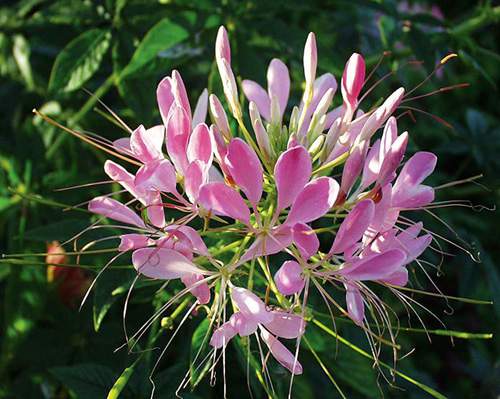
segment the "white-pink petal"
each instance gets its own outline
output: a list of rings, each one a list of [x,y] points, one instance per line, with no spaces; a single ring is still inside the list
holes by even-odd
[[[250,212],[242,197],[233,189],[220,182],[215,182],[211,183],[208,183],[202,186],[199,192],[199,203],[207,210],[212,212],[217,215],[230,217],[241,221],[247,224],[249,224]]]
[[[306,323],[302,316],[295,314],[277,310],[271,312],[274,316],[272,321],[265,324],[266,329],[275,335],[282,338],[291,339],[296,338],[304,334],[306,325]]]
[[[150,278],[167,280],[180,278],[191,274],[202,275],[203,271],[182,254],[175,250],[162,248],[142,248],[133,252],[132,258],[132,262],[137,272]]]
[[[255,206],[259,201],[262,195],[263,179],[263,169],[258,157],[251,147],[245,142],[239,138],[235,138],[229,143],[228,150],[226,157],[226,166],[234,181],[243,191],[250,202]]]
[[[284,295],[291,295],[300,292],[304,288],[305,282],[304,278],[302,275],[302,268],[297,261],[286,261],[278,270],[274,276],[274,280],[279,291]]]
[[[359,241],[365,231],[370,224],[374,216],[375,209],[375,205],[373,201],[368,199],[359,202],[348,214],[342,223],[335,237],[330,253],[341,253],[354,244]]]
[[[255,321],[259,323],[267,323],[273,321],[273,314],[266,309],[266,305],[264,303],[259,297],[249,290],[244,288],[238,287],[233,287],[231,290],[231,297],[233,301],[239,309],[242,314],[246,317]]]
[[[317,219],[325,215],[334,204],[337,198],[339,191],[339,185],[335,180],[329,177],[324,176],[315,179],[305,185],[303,189],[298,195],[293,203],[285,223],[289,224],[302,223],[307,223]]]
[[[311,159],[307,150],[301,146],[295,146],[282,153],[278,159],[275,166],[274,173],[277,188],[278,196],[277,212],[279,212],[293,203],[308,181],[311,175],[312,169]]]
[[[249,80],[242,80],[242,88],[244,93],[248,100],[256,104],[260,114],[267,120],[270,120],[271,115],[270,110],[271,105],[270,103],[270,99],[267,92],[257,83],[253,81]]]
[[[295,357],[276,337],[263,328],[261,328],[261,337],[269,349],[274,358],[283,366],[291,372],[296,375],[302,374],[303,370],[302,366],[298,360]]]
[[[293,239],[296,246],[297,246],[302,257],[307,260],[312,256],[317,253],[320,244],[318,238],[316,234],[312,228],[306,224],[302,223],[298,223],[293,226]]]
[[[125,223],[133,225],[140,227],[145,227],[143,220],[133,211],[129,208],[123,204],[113,199],[106,197],[96,197],[89,202],[88,209],[90,212],[94,213]]]

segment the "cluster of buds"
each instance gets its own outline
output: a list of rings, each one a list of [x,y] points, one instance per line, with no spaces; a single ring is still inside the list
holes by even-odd
[[[369,307],[371,317],[386,321],[390,312],[367,283],[378,284],[396,290],[408,283],[407,265],[416,260],[431,243],[432,235],[426,234],[422,224],[400,215],[406,211],[420,209],[434,201],[434,188],[422,184],[435,168],[436,156],[428,152],[418,152],[404,161],[409,133],[399,134],[394,113],[405,96],[404,88],[397,89],[378,106],[364,111],[360,109],[366,84],[364,58],[354,53],[347,62],[341,80],[342,106],[331,109],[337,89],[337,80],[330,72],[317,77],[317,48],[314,33],[308,35],[304,52],[305,89],[300,104],[292,107],[290,117],[286,118],[290,89],[290,77],[286,64],[276,58],[271,61],[267,71],[267,90],[254,81],[242,80],[241,88],[248,101],[248,115],[244,112],[231,64],[231,51],[226,30],[221,26],[216,41],[215,56],[232,122],[218,97],[205,91],[200,95],[193,113],[181,75],[176,71],[161,81],[157,90],[157,100],[163,124],[149,128],[139,126],[127,137],[115,141],[110,148],[138,168],[132,172],[110,159],[104,165],[105,173],[132,196],[129,202],[121,203],[107,195],[95,198],[89,203],[89,211],[119,222],[128,233],[121,235],[117,252],[131,252],[133,265],[139,274],[147,278],[162,280],[180,279],[184,287],[173,298],[192,294],[196,305],[205,305],[210,322],[211,334],[210,343],[214,351],[224,350],[233,336],[252,336],[264,342],[275,359],[293,374],[303,373],[297,351],[289,351],[283,340],[300,339],[306,329],[308,300],[312,290],[317,290],[331,311],[347,317],[367,332],[371,328],[364,310]],[[332,298],[331,289],[345,291],[345,306]],[[205,237],[217,237],[221,246],[207,248]],[[280,253],[289,259],[279,265],[269,259]],[[131,205],[141,203],[139,214]],[[206,124],[208,109],[213,123]],[[169,213],[182,216],[169,219]]]

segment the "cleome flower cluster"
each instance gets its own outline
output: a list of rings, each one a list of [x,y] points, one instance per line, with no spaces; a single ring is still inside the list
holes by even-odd
[[[158,280],[180,279],[185,288],[174,296],[193,295],[196,305],[206,305],[211,330],[209,342],[214,353],[224,351],[231,338],[254,335],[259,344],[263,342],[276,361],[294,374],[302,374],[298,348],[292,351],[284,344],[292,339],[298,344],[307,327],[309,295],[316,289],[332,313],[348,317],[374,340],[368,318],[383,325],[390,324],[390,311],[370,286],[376,284],[394,292],[408,283],[408,264],[417,260],[433,240],[420,223],[403,216],[405,212],[422,208],[434,201],[434,189],[422,183],[436,167],[436,155],[422,151],[405,158],[408,132],[399,133],[394,113],[405,97],[405,89],[399,88],[376,107],[361,109],[360,104],[367,94],[364,58],[354,53],[346,64],[340,83],[341,106],[332,106],[338,88],[336,79],[330,72],[317,77],[317,49],[314,33],[309,33],[304,50],[305,89],[299,105],[289,105],[290,78],[287,66],[278,59],[271,60],[267,72],[267,90],[254,81],[244,80],[238,86],[231,65],[231,50],[226,30],[221,26],[216,40],[215,57],[224,92],[226,109],[217,96],[203,91],[193,111],[181,75],[176,70],[158,84],[157,98],[162,124],[149,128],[140,125],[128,137],[113,141],[113,150],[119,152],[124,160],[133,160],[134,171],[108,159],[104,166],[105,173],[131,195],[129,203],[121,203],[107,195],[91,199],[89,211],[120,223],[123,230],[117,252],[131,253],[132,263],[139,275]],[[225,248],[211,247],[205,243],[209,237],[226,237]],[[345,292],[345,303],[335,300],[332,292]],[[248,102],[248,114],[242,104],[238,90],[242,90]],[[217,258],[226,249],[231,250],[232,257]],[[278,263],[268,261],[274,256],[282,261]],[[171,220],[170,212],[181,216]],[[212,123],[207,122],[208,109]]]

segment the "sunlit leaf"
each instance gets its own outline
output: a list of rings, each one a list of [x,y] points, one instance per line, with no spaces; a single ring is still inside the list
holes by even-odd
[[[97,71],[102,60],[109,47],[111,37],[110,32],[104,29],[93,29],[85,32],[70,42],[61,52],[56,59],[52,69],[49,84],[49,89],[51,92],[64,91],[66,92],[73,91],[79,88]]]

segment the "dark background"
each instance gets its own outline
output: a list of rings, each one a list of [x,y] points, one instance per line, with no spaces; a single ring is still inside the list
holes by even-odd
[[[450,1],[443,2],[254,0],[250,1],[41,0],[1,1],[0,5],[0,253],[44,253],[48,241],[66,239],[86,226],[90,217],[84,212],[62,210],[68,204],[78,204],[103,191],[99,187],[63,192],[53,191],[62,187],[102,180],[105,155],[33,116],[34,106],[64,124],[115,139],[123,133],[95,110],[96,103],[81,88],[94,91],[131,126],[159,123],[155,94],[157,82],[174,68],[180,69],[193,102],[203,88],[222,94],[212,56],[217,27],[223,23],[229,31],[236,75],[264,82],[267,64],[274,56],[283,59],[292,70],[293,102],[299,102],[302,78],[302,50],[308,31],[316,32],[319,50],[319,73],[332,72],[339,80],[345,63],[352,51],[362,52],[371,70],[384,51],[391,51],[375,74],[380,77],[391,70],[396,72],[370,95],[373,103],[401,85],[410,90],[430,73],[441,58],[452,52],[459,54],[415,93],[421,94],[466,81],[471,86],[415,101],[410,105],[445,119],[450,127],[418,112],[400,119],[400,130],[410,130],[410,151],[431,150],[439,156],[437,170],[429,181],[435,186],[483,174],[482,179],[437,191],[437,200],[467,200],[476,207],[452,207],[434,210],[450,229],[429,214],[420,215],[428,228],[459,244],[471,254],[443,242],[443,249],[451,256],[427,258],[439,266],[439,272],[429,269],[433,279],[447,295],[495,301],[494,305],[483,305],[425,297],[418,298],[452,330],[474,333],[497,333],[499,311],[499,214],[494,210],[499,198],[500,139],[498,89],[500,71],[499,36],[500,7],[492,2]],[[119,374],[138,357],[112,351],[122,343],[121,316],[124,295],[113,290],[128,283],[130,270],[110,270],[81,312],[62,301],[56,284],[48,281],[43,257],[24,256],[15,261],[2,258],[0,266],[0,398],[104,398]],[[401,332],[399,338],[404,351],[416,350],[398,365],[398,369],[451,398],[494,398],[500,395],[499,345],[497,339],[461,339],[432,335],[432,344],[423,333]],[[372,367],[371,362],[336,344],[335,339],[312,329],[308,338],[348,397],[428,397],[419,388],[398,378],[393,389]],[[159,397],[170,397],[189,364],[193,333],[199,322],[195,317],[182,332],[172,352],[163,360],[157,375]],[[298,398],[333,396],[337,393],[308,350],[302,349],[301,358],[306,374],[296,379],[295,393]],[[121,395],[126,398],[150,397],[147,377],[152,358],[147,354]],[[229,397],[248,397],[244,366],[236,351],[230,351]],[[145,286],[134,298],[128,319],[139,322],[163,299]],[[220,384],[213,390],[205,378],[192,393],[188,390],[184,397],[221,397]],[[364,341],[355,328],[340,325],[341,334],[362,346]],[[101,267],[107,258],[91,255],[81,260],[91,268]],[[442,329],[440,323],[424,312],[422,316],[429,329]],[[431,290],[431,284],[417,272],[415,288]],[[277,380],[288,381],[281,369],[274,370]],[[421,327],[413,316],[412,327]],[[263,395],[257,386],[254,397]]]

